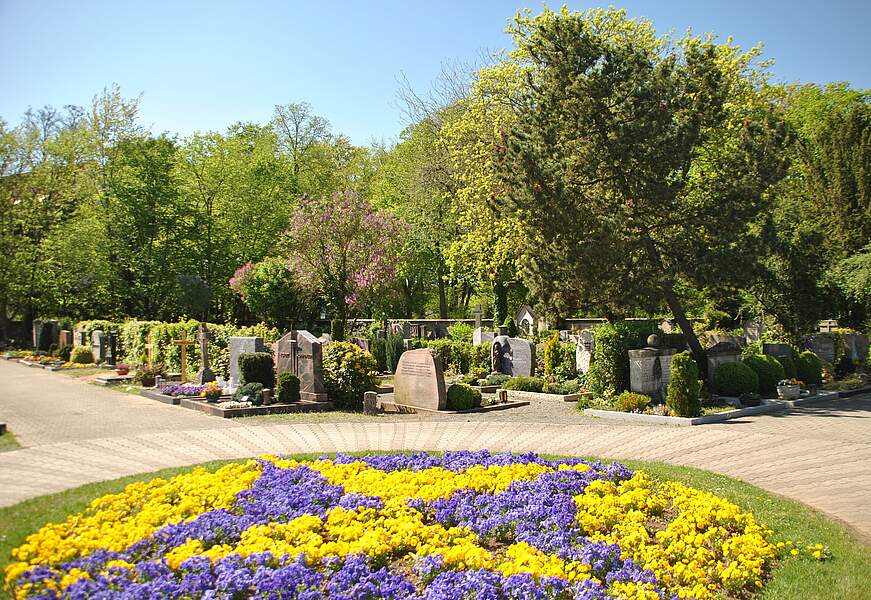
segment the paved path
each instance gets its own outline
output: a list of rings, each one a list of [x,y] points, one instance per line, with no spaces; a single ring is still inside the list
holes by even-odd
[[[426,417],[370,418],[342,415],[299,416],[294,419],[249,419],[231,422],[89,385],[55,374],[0,362],[0,416],[27,448],[0,454],[0,506],[91,482],[216,459],[246,457],[265,452],[297,453],[366,450],[432,450],[485,449],[662,461],[720,472],[809,504],[851,525],[867,539],[871,539],[871,395],[724,423],[686,428],[617,424],[579,416],[569,404],[475,415]]]

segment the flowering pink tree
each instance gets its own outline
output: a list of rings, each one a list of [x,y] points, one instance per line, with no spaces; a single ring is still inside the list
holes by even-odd
[[[305,196],[292,214],[290,226],[286,234],[289,265],[311,291],[328,299],[343,325],[353,311],[362,310],[392,283],[405,229],[404,223],[391,215],[376,210],[354,191],[336,192],[330,197],[316,199]]]

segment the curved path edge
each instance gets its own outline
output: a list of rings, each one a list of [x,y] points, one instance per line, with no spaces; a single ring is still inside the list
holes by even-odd
[[[10,506],[22,501],[91,483],[168,468],[192,465],[213,460],[246,458],[265,453],[323,453],[359,451],[448,450],[532,451],[544,454],[658,461],[716,471],[813,507],[845,524],[867,543],[871,537],[871,444],[828,440],[799,440],[778,434],[742,432],[718,429],[616,426],[592,430],[568,424],[421,421],[413,422],[241,425],[215,429],[183,430],[49,444],[0,453],[0,506]]]

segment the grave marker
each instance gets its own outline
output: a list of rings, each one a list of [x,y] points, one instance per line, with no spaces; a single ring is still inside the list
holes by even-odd
[[[93,330],[91,337],[91,349],[95,363],[100,363],[104,361],[106,357],[105,352],[105,336],[103,330]]]
[[[394,400],[397,404],[429,410],[444,410],[446,406],[446,388],[440,358],[427,348],[405,351],[400,358],[394,381]]]
[[[203,385],[210,382],[216,381],[216,376],[210,368],[210,362],[208,348],[208,343],[210,338],[207,326],[202,323],[199,326],[199,338],[201,357],[201,366],[194,379],[196,384]]]
[[[197,344],[192,340],[188,339],[186,330],[182,330],[181,335],[179,340],[173,340],[173,344],[174,344],[180,347],[180,367],[181,383],[187,383],[187,348]]]
[[[250,336],[234,336],[229,338],[230,360],[229,368],[230,378],[230,388],[235,390],[240,384],[240,373],[238,361],[240,355],[244,353],[265,352],[267,349],[262,338]]]
[[[294,330],[281,337],[275,345],[275,361],[277,374],[288,372],[297,376],[300,381],[300,400],[323,402],[328,400],[323,380],[323,345],[320,339],[314,337],[310,332],[303,330]]]
[[[504,335],[495,337],[491,346],[491,372],[505,374],[511,376],[533,376],[535,369],[535,346],[527,340],[519,338],[510,338]]]
[[[577,371],[585,374],[589,371],[591,363],[594,345],[594,338],[593,333],[590,329],[585,329],[580,332],[576,346],[576,367]]]

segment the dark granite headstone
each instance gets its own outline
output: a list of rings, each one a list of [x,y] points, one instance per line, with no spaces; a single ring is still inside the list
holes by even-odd
[[[869,351],[869,340],[866,335],[858,333],[843,334],[843,341],[847,355],[853,362],[857,361],[864,364],[867,359]]]
[[[809,350],[814,353],[820,358],[830,363],[834,363],[836,354],[835,340],[832,336],[823,334],[812,335],[805,339],[805,347]]]
[[[117,340],[118,336],[117,332],[109,331],[105,337],[106,341],[105,348],[105,361],[107,365],[115,366],[117,359]]]
[[[304,330],[294,330],[284,335],[275,345],[275,361],[277,374],[288,372],[296,375],[300,381],[300,399],[311,401],[327,401],[327,396],[323,381],[323,343],[309,332]]]
[[[58,337],[59,327],[57,321],[45,320],[38,319],[33,321],[32,332],[32,340],[33,348],[37,350],[47,351],[51,345],[58,343]]]
[[[207,326],[202,323],[199,326],[198,340],[200,347],[201,358],[200,367],[194,378],[194,382],[199,385],[203,385],[217,380],[216,376],[210,367],[210,360],[208,346],[210,338]]]
[[[251,337],[235,336],[229,338],[230,362],[229,366],[230,378],[230,388],[237,388],[240,384],[240,373],[238,361],[240,355],[244,353],[266,352],[267,349],[263,339],[259,337]]]
[[[519,338],[510,338],[503,335],[495,337],[491,346],[491,368],[493,372],[505,374],[511,376],[533,376],[535,371],[535,346],[527,340]]]
[[[776,357],[792,357],[792,349],[788,344],[774,343],[763,343],[763,354]]]
[[[446,406],[446,388],[440,358],[427,348],[405,351],[401,356],[398,364],[394,381],[394,400],[397,404],[431,410],[444,410]]]

